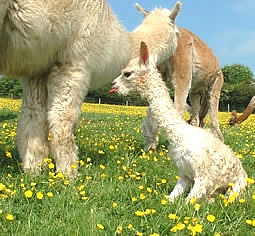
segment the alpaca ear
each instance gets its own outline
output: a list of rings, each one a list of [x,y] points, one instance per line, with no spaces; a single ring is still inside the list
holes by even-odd
[[[144,15],[145,18],[147,16],[151,13],[149,11],[145,10],[142,6],[137,3],[135,4],[137,5],[135,5],[138,12],[139,12]]]
[[[182,3],[179,1],[177,1],[175,5],[171,11],[170,15],[169,16],[170,19],[174,21],[175,21],[175,20],[181,9]]]
[[[140,65],[146,65],[144,66],[148,65],[149,61],[149,55],[148,48],[145,42],[141,42],[140,47],[140,56],[139,61]]]

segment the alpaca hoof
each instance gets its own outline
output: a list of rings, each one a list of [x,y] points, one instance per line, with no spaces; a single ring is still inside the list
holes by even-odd
[[[174,199],[176,198],[170,197],[170,194],[169,196],[165,196],[167,197],[167,201],[171,203],[172,203],[176,200]]]
[[[149,152],[150,150],[154,152],[156,152],[156,145],[154,144],[148,144],[147,146],[146,144],[145,150],[144,148],[145,152]]]

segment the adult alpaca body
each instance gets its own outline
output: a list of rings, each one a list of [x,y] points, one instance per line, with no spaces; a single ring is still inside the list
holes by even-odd
[[[176,109],[169,95],[169,92],[159,73],[153,60],[149,59],[148,50],[145,43],[141,43],[141,49],[139,58],[131,60],[120,76],[113,81],[113,89],[120,94],[127,94],[130,92],[137,92],[150,103],[152,117],[163,131],[169,143],[169,155],[177,166],[180,178],[170,195],[169,199],[172,200],[181,194],[194,183],[194,184],[187,198],[188,202],[191,198],[200,199],[206,198],[214,194],[217,189],[227,188],[229,183],[234,183],[233,192],[238,193],[247,186],[246,179],[247,175],[243,168],[240,160],[229,147],[221,142],[210,130],[206,130],[199,127],[189,125],[184,121]]]
[[[255,96],[253,96],[250,101],[247,107],[243,113],[239,116],[237,116],[237,112],[235,111],[232,112],[231,117],[229,121],[229,125],[233,126],[241,124],[243,122],[251,115],[255,108]]]
[[[179,35],[178,46],[174,55],[168,59],[165,63],[161,64],[158,68],[162,75],[164,80],[170,79],[175,91],[174,102],[178,113],[182,116],[184,112],[188,95],[190,95],[191,106],[190,113],[190,119],[189,123],[195,126],[204,127],[204,119],[210,108],[210,125],[213,133],[223,141],[223,136],[219,128],[218,115],[219,102],[221,90],[224,82],[223,76],[219,62],[212,50],[206,45],[206,43],[197,36],[185,28],[178,27]],[[157,124],[151,117],[150,107],[147,111],[147,117],[143,124],[143,128],[146,146],[145,149],[147,151],[151,148],[155,149],[158,142],[158,129]],[[138,3],[136,6],[138,10],[143,14],[146,19],[151,13],[143,9]]]
[[[48,134],[51,134],[50,150],[56,163],[56,171],[75,175],[76,169],[72,169],[71,165],[76,165],[78,151],[74,139],[72,130],[79,116],[81,105],[86,94],[90,88],[94,89],[109,82],[120,73],[121,69],[126,66],[132,54],[132,50],[136,50],[135,43],[137,39],[138,46],[145,34],[138,34],[144,27],[139,27],[136,33],[129,33],[121,26],[105,0],[58,0],[54,1],[36,0],[0,0],[0,73],[7,76],[19,78],[23,86],[23,98],[21,115],[18,123],[16,140],[19,153],[25,171],[39,172],[39,165],[48,155]],[[153,40],[153,31],[149,40],[159,61],[164,60],[172,53],[169,44],[169,35],[180,7],[178,2],[172,12],[166,9],[158,11],[145,21],[145,27],[149,34],[152,29],[147,29],[151,21],[155,27],[158,23],[165,34]]]

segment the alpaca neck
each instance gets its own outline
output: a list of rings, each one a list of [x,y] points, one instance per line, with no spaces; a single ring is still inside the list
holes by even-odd
[[[168,89],[165,84],[162,80],[161,76],[157,73],[156,74],[154,73],[151,80],[149,81],[152,83],[147,84],[143,94],[141,95],[146,98],[150,105],[152,116],[157,122],[160,128],[162,128],[168,135],[171,134],[176,134],[176,129],[178,125],[182,125],[186,123],[185,122],[182,118],[177,111],[173,102],[170,97]]]

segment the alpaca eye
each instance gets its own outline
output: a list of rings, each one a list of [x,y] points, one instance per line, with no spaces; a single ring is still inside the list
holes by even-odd
[[[127,78],[131,76],[132,72],[124,72],[124,76]]]

